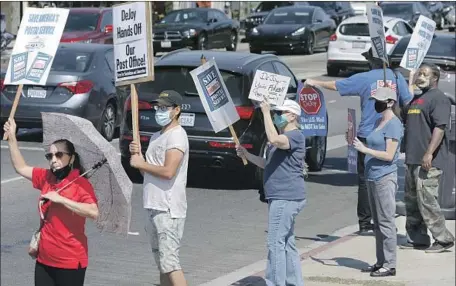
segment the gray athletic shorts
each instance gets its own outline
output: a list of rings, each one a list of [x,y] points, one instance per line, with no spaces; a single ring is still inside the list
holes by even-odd
[[[183,235],[185,220],[185,218],[172,218],[169,212],[150,209],[147,209],[146,231],[149,236],[151,246],[153,255],[159,270],[162,273],[168,273],[182,269],[180,265],[179,256],[180,243]]]

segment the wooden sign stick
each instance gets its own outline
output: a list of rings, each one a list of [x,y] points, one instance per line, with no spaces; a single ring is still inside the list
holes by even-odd
[[[131,90],[131,109],[132,123],[133,141],[139,144],[140,143],[139,128],[139,118],[138,101],[138,97],[136,89],[134,84],[130,84]]]
[[[387,63],[383,62],[383,68],[384,82],[384,86],[387,87],[386,71],[386,64]]]
[[[21,85],[18,85],[18,89],[17,89],[14,101],[10,112],[9,119],[14,119],[15,114],[17,109],[22,92],[23,88],[23,84],[19,84]],[[8,135],[5,133],[3,137],[3,140],[7,140],[8,139]],[[3,128],[3,127],[4,126],[0,127]]]
[[[241,145],[236,133],[232,125],[230,123],[229,128],[230,132],[236,145],[240,146]],[[248,163],[247,159],[243,156],[242,155],[242,160],[244,165],[247,165]],[[201,63],[204,64],[206,63],[206,58],[202,55],[201,59]]]

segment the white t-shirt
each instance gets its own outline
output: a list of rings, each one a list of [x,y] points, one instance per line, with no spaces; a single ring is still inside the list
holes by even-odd
[[[189,152],[189,144],[186,131],[179,125],[163,133],[159,132],[155,133],[150,139],[149,145],[145,155],[147,163],[158,166],[164,166],[166,151],[172,149],[178,149],[184,153],[183,158],[174,178],[169,180],[144,172],[143,193],[143,200],[144,208],[165,211],[170,211],[171,218],[185,218],[187,209],[186,190]]]

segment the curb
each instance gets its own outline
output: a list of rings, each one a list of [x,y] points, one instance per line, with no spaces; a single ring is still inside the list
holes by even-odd
[[[253,286],[257,281],[263,280],[266,262],[266,260],[261,260],[220,277],[200,285],[198,286],[225,286],[229,285],[242,286]],[[298,250],[301,260],[302,261],[312,256],[327,250],[341,243],[348,241],[358,236],[355,234],[358,230],[358,224],[348,226],[335,231],[327,237],[338,237],[337,239],[328,241],[322,240],[311,244],[304,248]]]

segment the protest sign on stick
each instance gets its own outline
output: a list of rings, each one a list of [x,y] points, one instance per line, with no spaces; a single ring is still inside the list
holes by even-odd
[[[203,55],[201,61],[202,65],[190,72],[202,103],[208,118],[213,128],[216,133],[227,128],[228,128],[236,145],[240,145],[240,143],[236,133],[232,125],[240,119],[239,115],[228,91],[215,61],[213,60],[207,61]],[[241,158],[245,166],[248,163],[246,158]]]
[[[10,112],[9,119],[13,119],[15,115],[23,89],[23,85],[29,85],[42,86],[46,85],[47,79],[67,20],[69,9],[51,8],[28,8],[25,12],[20,25],[16,40],[10,59],[4,82],[4,85],[18,85],[14,101]],[[7,140],[7,134],[4,134],[3,140]]]
[[[358,151],[354,148],[353,143],[354,145],[354,140],[357,136],[356,119],[356,110],[354,109],[348,109],[348,120],[347,137],[348,149],[347,160],[348,172],[351,173],[357,173],[357,165]]]
[[[435,32],[436,24],[433,20],[426,17],[422,15],[420,15],[406,50],[401,61],[400,66],[411,71],[418,69],[425,57],[432,42],[433,37]]]
[[[298,87],[298,96],[297,100],[303,112],[301,114],[301,123],[304,136],[327,136],[327,111],[326,107],[325,100],[323,93],[319,88],[315,87],[304,86],[301,82]]]
[[[116,86],[130,85],[131,95],[131,109],[133,136],[133,141],[139,142],[138,96],[135,84],[154,80],[154,63],[152,39],[152,13],[151,2],[131,2],[115,5],[113,5],[113,33],[115,76]]]
[[[367,4],[367,13],[369,30],[369,34],[371,39],[372,45],[373,56],[382,60],[383,62],[384,80],[386,84],[386,65],[390,63],[388,63],[388,58],[386,46],[386,42],[384,26],[382,9],[378,6],[374,4]]]
[[[261,102],[265,101],[274,106],[279,106],[283,105],[288,89],[289,84],[291,79],[288,77],[260,70],[257,70],[255,74],[248,98],[257,102]]]

